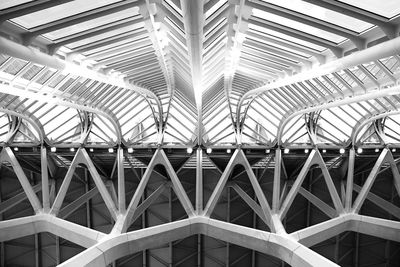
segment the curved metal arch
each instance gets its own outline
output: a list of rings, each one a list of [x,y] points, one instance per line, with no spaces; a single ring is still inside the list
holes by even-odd
[[[387,41],[361,51],[359,51],[347,56],[322,65],[305,72],[300,73],[254,89],[247,92],[241,97],[237,106],[236,118],[237,122],[237,126],[244,125],[240,122],[240,112],[242,109],[243,103],[247,98],[256,96],[267,91],[291,84],[318,77],[335,72],[354,66],[382,58],[400,53],[400,37]],[[246,111],[244,111],[243,122],[247,115]]]
[[[46,136],[43,129],[44,129],[39,120],[33,115],[27,112],[23,112],[27,114],[23,114],[19,112],[7,109],[1,108],[0,107],[0,112],[2,112],[9,115],[18,117],[30,123],[35,129],[39,135],[40,144],[46,143],[49,144],[49,141]]]
[[[160,127],[162,127],[162,118],[163,114],[162,105],[160,100],[155,93],[146,88],[131,83],[126,79],[113,78],[101,73],[66,61],[41,52],[35,49],[24,46],[0,36],[0,52],[13,57],[36,63],[41,65],[50,67],[73,74],[105,83],[135,91],[147,98],[148,97],[154,99],[159,110],[159,121],[155,123]],[[119,129],[119,144],[123,138],[121,132]],[[117,118],[114,116],[113,121]],[[155,113],[153,113],[155,117]]]
[[[353,129],[353,131],[351,135],[351,142],[353,145],[356,144],[356,140],[358,135],[363,128],[368,124],[379,119],[395,115],[399,115],[400,114],[400,110],[396,110],[394,111],[390,111],[381,113],[359,121],[359,122]]]
[[[283,119],[280,124],[278,128],[277,137],[277,144],[281,146],[283,131],[289,121],[295,117],[303,114],[312,112],[331,108],[349,104],[357,102],[364,101],[381,97],[400,94],[400,85],[398,85],[384,90],[372,92],[358,96],[350,97],[340,100],[330,102],[311,107],[306,108],[290,114]]]
[[[5,94],[17,96],[24,98],[34,99],[42,103],[50,103],[62,106],[73,108],[79,110],[90,112],[100,115],[108,119],[113,125],[116,131],[117,139],[117,144],[121,144],[123,142],[121,128],[117,118],[110,110],[106,109],[100,109],[87,106],[66,101],[55,96],[47,95],[45,94],[35,93],[28,91],[15,88],[10,85],[4,85],[0,87],[0,92]],[[9,90],[7,90],[7,87],[11,87]]]
[[[311,142],[313,146],[317,144],[317,132],[319,125],[318,127],[318,122],[320,118],[320,116],[321,110],[317,111],[314,111],[310,113],[309,112],[308,121],[307,118],[307,114],[303,114],[305,115],[306,128]]]
[[[84,144],[85,144],[91,131],[93,124],[93,122],[94,118],[93,113],[86,112],[86,111],[81,113],[81,112],[78,111],[78,114],[81,122],[80,126],[81,130],[81,136],[79,142],[79,143]]]

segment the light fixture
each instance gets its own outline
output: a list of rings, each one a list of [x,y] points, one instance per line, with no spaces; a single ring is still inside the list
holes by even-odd
[[[190,154],[193,152],[193,148],[192,147],[188,147],[187,149],[187,153]]]
[[[345,153],[345,149],[344,148],[340,148],[339,152],[340,154],[344,154]]]
[[[72,152],[76,151],[75,150],[75,148],[71,147],[70,150]]]
[[[379,152],[379,148],[376,148],[375,151],[377,154]]]
[[[288,154],[290,150],[288,149],[290,148],[285,148],[284,151],[285,154]]]
[[[394,148],[393,147],[392,152],[396,152],[396,148]]]
[[[231,149],[229,148],[225,151],[229,154],[231,153]]]
[[[111,153],[115,152],[114,151],[114,149],[112,148],[108,148],[108,152]]]
[[[265,153],[268,153],[266,154],[270,153],[270,149],[266,149]]]
[[[364,151],[363,150],[360,146],[357,150],[357,153],[360,154]]]
[[[94,152],[94,149],[92,148],[89,149],[90,152]]]
[[[56,147],[51,147],[50,150],[52,152],[56,152]]]
[[[133,153],[133,149],[134,148],[130,147],[127,149],[128,153]]]
[[[212,147],[211,149],[210,147],[206,149],[206,153],[209,154],[212,152]]]
[[[304,153],[308,154],[306,153],[309,153],[309,149],[305,149],[304,152]]]
[[[14,147],[14,151],[18,151],[19,150],[18,147]]]
[[[324,149],[323,148],[322,153],[326,153],[327,151],[328,150]]]

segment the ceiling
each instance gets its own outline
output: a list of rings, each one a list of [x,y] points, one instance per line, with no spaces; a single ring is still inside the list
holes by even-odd
[[[399,143],[400,139],[393,123],[384,129],[391,129],[389,141],[371,137],[367,119],[389,112],[396,116],[400,100],[396,93],[370,95],[377,90],[389,89],[398,83],[400,65],[400,58],[393,49],[385,52],[376,45],[395,40],[399,33],[400,7],[395,0],[379,5],[377,1],[296,0],[285,2],[275,0],[189,1],[166,0],[160,1],[106,0],[98,1],[70,0],[44,1],[7,0],[0,3],[1,41],[0,68],[2,112],[3,127],[17,115],[25,126],[17,139],[13,141],[3,134],[3,142],[24,145],[45,143],[51,146],[115,146],[121,144],[128,146],[170,145],[189,146],[200,145],[210,147],[242,145],[272,147],[276,145],[342,147],[369,144]],[[368,98],[345,102],[339,101],[363,94],[370,94]],[[310,127],[318,134],[316,138],[309,138]],[[324,103],[337,103],[327,108]]]
[[[363,184],[383,148],[389,148],[397,165],[400,151],[400,6],[398,0],[332,0],[211,0],[207,1],[165,0],[0,0],[0,144],[11,147],[35,190],[39,191],[41,168],[41,147],[47,148],[50,178],[56,191],[72,162],[77,148],[86,147],[97,170],[111,188],[117,174],[116,150],[121,148],[125,151],[123,162],[127,185],[127,196],[131,197],[157,148],[163,147],[170,163],[182,182],[191,201],[195,203],[195,170],[198,162],[191,148],[213,149],[204,153],[201,161],[205,179],[205,200],[210,197],[235,148],[242,148],[264,190],[270,192],[274,181],[275,149],[282,148],[282,176],[286,186],[291,187],[312,148],[319,148],[338,189],[346,178],[349,148],[356,147],[354,179],[356,189]],[[199,260],[206,266],[285,266],[280,260],[249,249],[206,237],[194,236],[117,260],[116,266],[168,266],[168,261],[193,267]],[[346,231],[311,248],[343,266],[398,266],[400,243]],[[53,266],[82,251],[81,247],[46,232],[0,243],[0,266]],[[267,228],[237,193],[237,183],[254,198],[254,192],[242,168],[233,168],[230,180],[234,182],[224,190],[212,218],[262,230]],[[289,233],[330,219],[312,204],[307,191],[324,200],[328,193],[318,168],[312,168],[305,179],[303,195],[296,200],[283,221]],[[131,226],[130,231],[182,219],[184,211],[168,184],[158,199]],[[96,195],[64,219],[107,233],[114,224],[100,196]],[[377,196],[398,208],[400,202],[384,165],[369,199]],[[0,199],[9,200],[19,196],[22,189],[9,165],[1,164]],[[73,189],[66,194],[66,204],[96,188],[84,168],[79,167],[72,180]],[[6,211],[0,209],[0,220],[7,220],[34,214],[27,200],[21,200]],[[367,200],[359,214],[393,220],[393,215]],[[149,196],[165,185],[166,169],[156,168],[152,183],[144,191]]]

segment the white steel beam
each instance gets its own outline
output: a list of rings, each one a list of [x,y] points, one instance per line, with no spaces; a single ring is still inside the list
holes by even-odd
[[[371,192],[369,192],[366,198],[375,204],[395,217],[399,219],[400,219],[400,208],[395,205],[392,203],[386,200]],[[357,192],[358,194],[361,190],[363,188],[356,184],[353,184],[353,190]]]
[[[50,214],[57,215],[60,209],[63,202],[73,176],[75,170],[78,164],[82,163],[86,165],[104,201],[113,219],[117,221],[117,215],[118,211],[109,193],[95,167],[89,156],[84,148],[80,148],[77,152],[69,168],[61,186],[51,209]]]
[[[387,89],[383,89],[378,91],[374,91],[360,95],[355,96],[346,98],[341,100],[334,101],[310,107],[291,113],[280,122],[277,133],[277,140],[279,146],[282,142],[283,131],[287,124],[290,121],[297,116],[308,113],[320,110],[323,110],[331,108],[350,104],[388,96],[396,95],[400,94],[400,86],[398,85]]]
[[[113,229],[113,233],[119,233],[124,232],[128,229],[133,218],[144,191],[147,185],[151,175],[156,165],[160,164],[164,166],[171,180],[174,191],[181,203],[184,209],[189,217],[194,216],[195,214],[193,207],[186,193],[164,151],[161,148],[157,149],[145,171],[125,213],[120,215]]]
[[[286,197],[283,202],[280,208],[279,215],[281,219],[283,219],[288,211],[294,200],[304,180],[305,179],[310,167],[315,164],[317,163],[317,159],[316,150],[312,150],[309,155],[307,159],[295,181]]]
[[[195,210],[198,215],[202,214],[203,208],[203,190],[204,192],[203,183],[203,152],[202,148],[199,147],[196,151],[196,195]]]
[[[28,199],[35,213],[39,213],[42,209],[42,206],[38,198],[29,181],[11,149],[11,148],[7,147],[3,147],[3,148],[0,155],[0,163],[7,162],[9,162],[12,166],[15,173]]]
[[[46,66],[70,73],[78,76],[83,77],[101,82],[115,86],[126,88],[130,89],[139,93],[151,97],[149,98],[159,99],[152,92],[147,89],[136,86],[128,83],[123,80],[114,77],[110,77],[99,72],[94,71],[82,66],[81,66],[65,61],[53,56],[50,56],[36,49],[24,46],[9,40],[3,37],[0,37],[0,52],[7,55],[25,60],[31,62]]]
[[[297,74],[260,87],[250,90],[243,95],[239,101],[237,113],[237,123],[240,123],[240,112],[243,102],[248,98],[273,89],[286,86],[295,83],[304,81],[310,79],[315,78],[351,67],[393,55],[400,54],[400,37],[390,40],[379,44],[339,59],[335,60],[312,69],[308,71]]]
[[[40,149],[41,153],[41,168],[42,188],[42,195],[43,211],[46,212],[50,211],[50,207],[49,190],[49,181],[48,172],[47,161],[48,163],[47,156],[47,151],[46,147],[42,146]]]
[[[118,147],[117,154],[117,161],[118,189],[118,209],[120,213],[124,213],[126,209],[126,200],[125,183],[124,162],[123,148],[122,147]]]
[[[376,177],[377,176],[382,165],[384,163],[389,160],[388,159],[388,154],[391,153],[388,148],[386,148],[382,150],[382,151],[371,171],[366,180],[360,192],[354,202],[352,209],[353,212],[357,213],[361,208],[366,198],[368,193],[372,187]]]
[[[239,153],[239,149],[236,149],[228,163],[217,184],[206,205],[204,209],[203,215],[209,217],[212,213],[220,197],[228,179],[232,171],[236,164],[239,164],[240,162],[238,155]]]
[[[185,0],[181,0],[180,2],[182,10],[184,22],[184,26],[186,35],[187,46],[191,71],[192,85],[194,92],[198,113],[202,108],[202,99],[203,85],[202,81],[203,75],[203,31],[204,17],[203,13],[204,5],[203,1]],[[201,135],[197,137],[201,140]]]
[[[6,241],[43,232],[48,232],[82,246],[87,248],[95,245],[98,241],[106,236],[105,234],[89,228],[57,218],[57,217],[47,214],[36,215],[15,219],[0,222],[0,242]]]
[[[201,216],[198,216],[193,218],[152,227],[104,239],[94,246],[81,253],[61,264],[62,267],[73,266],[105,266],[117,259],[140,251],[154,247],[197,234],[201,234],[234,244],[243,246],[278,258],[295,267],[339,266],[309,249],[287,236],[274,234],[246,227],[206,218]]]

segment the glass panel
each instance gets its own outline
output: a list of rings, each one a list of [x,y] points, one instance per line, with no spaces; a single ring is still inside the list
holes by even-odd
[[[400,14],[400,5],[398,0],[385,0],[384,2],[380,1],[372,0],[338,0],[341,2],[360,8],[368,11],[385,17],[390,18],[399,14]]]
[[[0,2],[0,9],[4,9],[15,6],[26,3],[31,2],[32,2],[32,0],[28,1],[30,0],[3,0],[1,1]]]
[[[121,1],[119,0],[100,0],[94,1],[80,0],[76,0],[70,2],[36,12],[31,13],[14,19],[12,21],[24,27],[29,29],[37,26],[46,24],[50,22],[71,16],[77,14],[90,10],[104,6],[113,3]]]
[[[66,46],[71,49],[78,47],[82,45],[85,45],[89,43],[93,43],[97,41],[99,41],[112,36],[116,36],[120,34],[122,34],[126,32],[135,30],[136,29],[144,27],[144,23],[140,23],[128,26],[117,29],[118,30],[109,31],[103,34],[97,35],[93,37],[81,40],[70,44]]]
[[[279,39],[285,40],[289,42],[292,42],[296,44],[302,45],[304,46],[315,50],[321,52],[325,50],[326,50],[326,48],[321,46],[316,45],[312,43],[301,40],[284,34],[257,26],[258,25],[249,24],[249,29],[253,29],[265,33],[274,37],[281,38]]]
[[[296,11],[303,14],[337,25],[341,27],[350,29],[359,33],[364,31],[374,26],[374,25],[340,13],[327,9],[308,3],[303,1],[295,0],[288,1],[276,0],[262,0],[266,2],[283,7],[287,9]]]
[[[76,24],[72,26],[60,29],[44,35],[47,38],[54,40],[67,36],[69,36],[80,32],[109,24],[113,22],[118,21],[137,15],[137,7],[133,8],[127,9],[123,11],[114,13],[106,16],[103,16],[99,18]]]
[[[269,21],[283,25],[293,29],[299,30],[299,31],[313,35],[330,41],[335,43],[339,43],[344,41],[347,39],[346,38],[308,25],[292,20],[279,16],[273,14],[268,12],[262,11],[257,9],[253,9],[253,14],[254,16],[259,18],[266,19]]]

